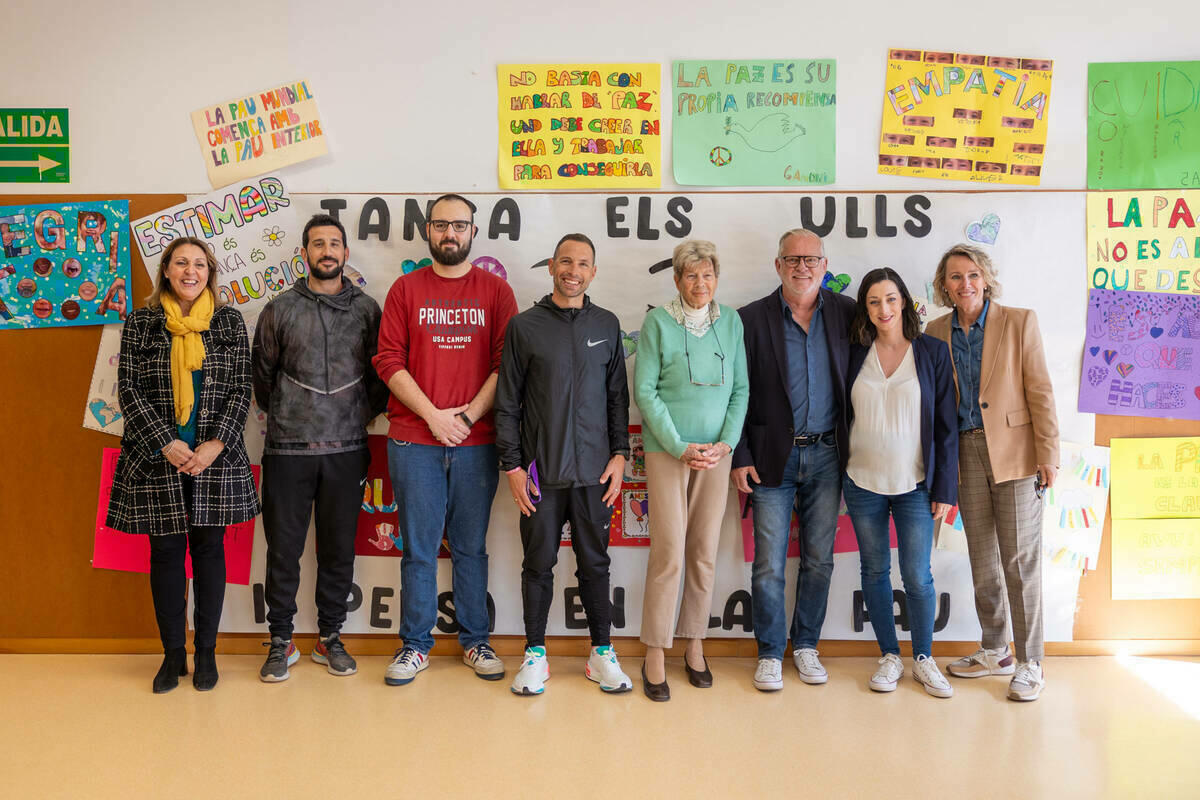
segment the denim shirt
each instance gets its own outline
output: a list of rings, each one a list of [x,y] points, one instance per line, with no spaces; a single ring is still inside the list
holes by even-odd
[[[823,298],[818,294],[817,306],[810,321],[808,333],[792,318],[792,313],[780,290],[779,295],[784,324],[789,395],[793,411],[793,429],[796,435],[823,433],[833,429],[835,422],[835,405],[831,367],[822,312]]]
[[[981,375],[981,366],[985,327],[990,301],[985,300],[981,314],[965,333],[960,326],[956,311],[951,311],[951,336],[952,354],[957,376],[959,395],[958,415],[960,431],[983,427],[979,398]]]

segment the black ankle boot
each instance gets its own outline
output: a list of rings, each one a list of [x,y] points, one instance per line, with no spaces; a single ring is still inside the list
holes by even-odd
[[[215,647],[200,647],[195,647],[193,683],[195,688],[200,691],[207,691],[213,689],[217,683],[219,677],[215,661]]]
[[[184,647],[165,650],[163,661],[153,681],[153,692],[157,694],[168,692],[177,687],[179,682],[179,677],[187,674],[186,651]]]

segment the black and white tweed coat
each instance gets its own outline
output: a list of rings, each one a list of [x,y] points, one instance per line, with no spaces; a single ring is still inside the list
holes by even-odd
[[[197,403],[197,443],[215,438],[226,444],[222,453],[194,480],[191,507],[186,507],[181,476],[160,451],[177,437],[170,369],[171,337],[166,328],[162,309],[140,308],[129,315],[122,332],[118,376],[118,395],[125,426],[106,522],[109,527],[129,533],[157,535],[186,533],[190,526],[224,526],[252,519],[260,510],[242,434],[251,396],[250,353],[246,329],[240,312],[225,305],[214,312],[209,330],[201,333],[205,351],[203,382]]]

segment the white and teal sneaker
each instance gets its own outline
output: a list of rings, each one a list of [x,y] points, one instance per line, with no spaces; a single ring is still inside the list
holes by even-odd
[[[511,686],[511,691],[516,694],[526,696],[539,695],[544,692],[544,682],[550,678],[545,646],[525,648],[525,656],[521,667],[517,673]]]
[[[621,693],[631,691],[632,687],[632,682],[629,676],[622,671],[614,648],[610,646],[592,647],[590,656],[586,666],[586,678],[600,684],[600,688],[607,693]]]

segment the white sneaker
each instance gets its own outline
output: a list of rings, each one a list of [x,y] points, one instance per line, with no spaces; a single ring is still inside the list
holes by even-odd
[[[897,687],[899,679],[903,676],[904,668],[900,657],[893,653],[887,653],[877,661],[879,666],[869,681],[868,687],[872,690],[878,692],[893,692]]]
[[[773,658],[759,658],[753,681],[754,687],[761,691],[778,691],[783,688],[782,671],[782,660]]]
[[[600,688],[606,693],[621,693],[630,691],[632,687],[632,682],[629,676],[622,671],[614,648],[610,646],[601,646],[592,648],[585,672],[587,678],[600,684]]]
[[[1018,664],[1008,690],[1008,698],[1015,701],[1032,701],[1037,700],[1045,684],[1044,674],[1040,662],[1029,661]]]
[[[477,676],[485,680],[493,681],[502,679],[506,671],[503,662],[499,659],[490,645],[485,641],[466,651],[463,656],[463,662],[474,669]]]
[[[952,687],[938,667],[934,659],[920,654],[914,661],[913,668],[913,677],[918,683],[922,684],[926,692],[934,697],[945,698],[952,697],[954,692]]]
[[[544,682],[550,678],[545,646],[538,646],[525,649],[525,657],[521,667],[516,674],[511,687],[511,691],[516,694],[529,696],[542,694],[544,690]]]
[[[428,656],[408,646],[397,650],[392,661],[388,665],[385,672],[385,683],[394,686],[411,683],[419,672],[427,668],[429,664]]]
[[[952,676],[962,678],[974,678],[992,675],[1012,675],[1015,669],[1015,661],[1007,645],[1001,648],[993,649],[981,648],[970,656],[964,657],[948,664],[947,670]]]
[[[793,661],[801,679],[806,683],[815,685],[827,683],[828,675],[818,658],[818,651],[811,648],[800,648],[793,651]]]

